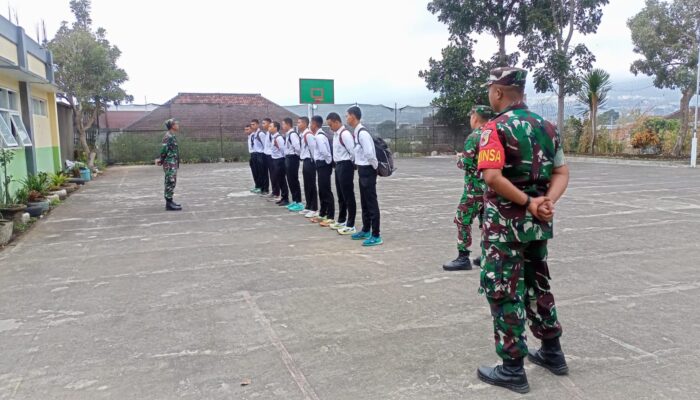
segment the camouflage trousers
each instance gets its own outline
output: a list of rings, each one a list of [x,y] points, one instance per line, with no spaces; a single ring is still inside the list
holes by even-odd
[[[550,291],[550,276],[547,263],[547,241],[538,241],[522,243],[515,242],[509,243],[483,241],[484,254],[481,265],[480,292],[486,296],[493,319],[495,346],[497,354],[504,359],[524,358],[528,353],[525,332],[525,323],[527,317],[532,334],[540,340],[558,338],[563,332],[558,320],[554,298]]]
[[[468,252],[472,242],[472,224],[475,218],[479,218],[479,225],[481,228],[483,221],[483,213],[484,209],[483,194],[469,192],[465,190],[458,207],[454,221],[457,226],[458,233],[457,238],[457,246],[459,252]]]
[[[164,168],[164,176],[165,174],[164,183],[164,197],[168,200],[172,200],[177,181],[177,168]]]

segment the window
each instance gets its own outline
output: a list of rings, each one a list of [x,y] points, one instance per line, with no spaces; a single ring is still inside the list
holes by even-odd
[[[21,145],[26,146],[32,146],[32,141],[24,124],[19,113],[19,106],[18,95],[16,92],[0,88],[0,134],[3,144],[7,147],[17,147]]]
[[[41,116],[47,116],[47,104],[45,100],[40,99],[36,98],[32,98],[32,111],[34,115]]]

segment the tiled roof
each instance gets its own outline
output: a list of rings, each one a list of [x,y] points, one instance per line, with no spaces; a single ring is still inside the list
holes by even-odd
[[[105,113],[100,114],[99,125],[101,129],[108,129],[115,130],[123,129],[137,121],[145,116],[150,112],[146,111],[108,111]]]

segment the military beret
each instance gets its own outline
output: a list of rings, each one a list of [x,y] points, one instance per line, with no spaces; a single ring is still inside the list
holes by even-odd
[[[169,130],[176,124],[180,122],[172,118],[164,122],[164,125],[167,130]]]
[[[477,105],[472,108],[471,113],[475,113],[481,117],[486,119],[490,119],[494,117],[496,115],[495,114],[491,107],[483,105]]]
[[[513,67],[500,67],[491,70],[488,80],[485,86],[489,86],[495,84],[506,86],[525,87],[527,75],[527,70]]]

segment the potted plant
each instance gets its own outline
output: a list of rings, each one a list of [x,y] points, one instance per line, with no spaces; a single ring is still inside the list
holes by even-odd
[[[48,175],[44,173],[41,173],[37,175],[30,175],[22,181],[23,186],[27,193],[26,197],[27,211],[32,217],[39,217],[46,211],[49,209],[50,203],[46,197],[48,193],[49,184],[48,183]]]
[[[67,198],[68,194],[67,190],[63,186],[67,181],[67,177],[61,173],[56,174],[52,174],[50,177],[50,186],[49,188],[50,194],[59,196],[59,200],[64,200]]]
[[[0,246],[5,246],[10,241],[13,232],[14,224],[12,220],[5,220],[0,213]]]
[[[0,150],[0,166],[2,169],[2,181],[0,187],[0,214],[11,220],[15,218],[17,214],[21,215],[27,207],[23,204],[13,204],[9,186],[12,181],[12,176],[7,173],[8,168],[15,154],[13,151],[2,148]]]

